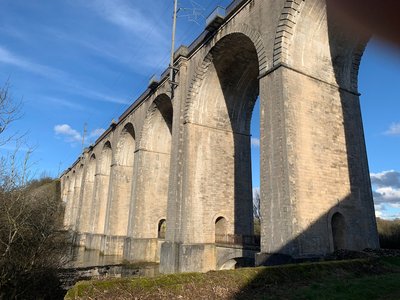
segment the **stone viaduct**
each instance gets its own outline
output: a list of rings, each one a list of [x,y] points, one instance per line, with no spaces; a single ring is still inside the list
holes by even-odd
[[[357,85],[359,64],[368,39],[345,28],[336,20],[323,0],[236,0],[223,11],[218,10],[208,18],[206,30],[188,47],[181,46],[175,54],[176,87],[172,93],[166,70],[159,81],[152,81],[148,88],[93,145],[89,147],[61,177],[63,198],[65,202],[65,226],[75,233],[77,245],[100,250],[106,255],[123,255],[127,260],[160,262],[160,271],[166,273],[222,269],[225,262],[245,253],[231,250],[224,260],[219,242],[231,238],[239,244],[253,235],[253,220],[250,142],[250,122],[255,101],[260,98],[261,241],[256,260],[258,264],[267,263],[272,254],[283,254],[298,258],[323,255],[339,248],[358,250],[379,247]]]

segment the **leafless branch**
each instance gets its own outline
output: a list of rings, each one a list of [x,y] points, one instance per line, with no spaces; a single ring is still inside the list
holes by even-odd
[[[4,138],[4,133],[10,124],[22,117],[22,101],[16,102],[13,98],[10,92],[10,85],[8,80],[0,89],[0,135],[1,137],[0,142],[0,146],[4,145],[14,139],[17,134],[11,134],[5,137]]]

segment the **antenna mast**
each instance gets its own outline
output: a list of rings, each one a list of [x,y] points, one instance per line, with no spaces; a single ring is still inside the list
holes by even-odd
[[[84,129],[82,137],[82,154],[84,150],[85,137],[87,133],[87,124],[85,121],[84,125]]]
[[[174,66],[174,61],[175,43],[176,25],[178,9],[178,0],[174,0],[174,6],[173,19],[172,38],[171,52],[170,65],[170,77],[169,79],[171,87],[171,96],[173,97],[174,90],[177,85],[178,85],[175,81],[175,75],[177,70]]]

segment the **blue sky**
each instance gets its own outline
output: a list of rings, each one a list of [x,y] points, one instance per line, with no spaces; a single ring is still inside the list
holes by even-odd
[[[93,0],[89,1],[53,0],[28,1],[23,0],[0,0],[0,85],[9,80],[13,97],[17,100],[22,99],[24,116],[13,125],[10,131],[28,132],[27,138],[29,145],[36,146],[32,159],[37,176],[43,171],[50,175],[55,176],[70,165],[81,152],[81,140],[84,123],[88,124],[88,143],[93,142],[110,123],[112,119],[116,119],[145,89],[152,74],[159,74],[167,67],[169,59],[171,21],[173,0],[157,0],[148,1],[128,0]],[[387,218],[400,217],[400,98],[400,52],[373,41],[369,45],[362,61],[360,76],[361,105],[364,120],[367,148],[376,204],[377,215]],[[189,44],[204,28],[205,20],[200,15],[195,23],[182,16],[189,12],[183,10],[178,21],[177,44]],[[259,148],[257,142],[259,135],[259,115],[257,106],[252,122],[253,146],[253,181],[255,187],[259,186]],[[197,0],[205,10],[199,12],[206,17],[216,5],[227,6],[231,0]],[[179,5],[189,8],[198,7],[195,1],[182,0]],[[2,155],[8,152],[13,145],[1,148]]]

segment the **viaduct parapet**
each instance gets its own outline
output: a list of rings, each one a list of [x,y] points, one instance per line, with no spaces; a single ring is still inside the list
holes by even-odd
[[[332,16],[324,0],[243,0],[233,2],[225,11],[210,16],[206,30],[188,47],[181,46],[175,53],[176,87],[172,94],[166,71],[158,82],[153,82],[141,97],[90,147],[77,160],[61,177],[63,198],[66,204],[65,226],[76,234],[76,244],[101,251],[106,255],[123,255],[127,260],[160,262],[160,270],[165,273],[212,270],[231,267],[243,257],[256,254],[257,264],[268,263],[272,253],[299,258],[321,256],[341,248],[356,250],[379,247],[357,85],[359,64],[368,39],[345,28]],[[250,248],[254,241],[250,142],[250,122],[254,105],[259,97],[260,104],[261,248]],[[236,245],[225,252],[223,245],[230,241]]]

